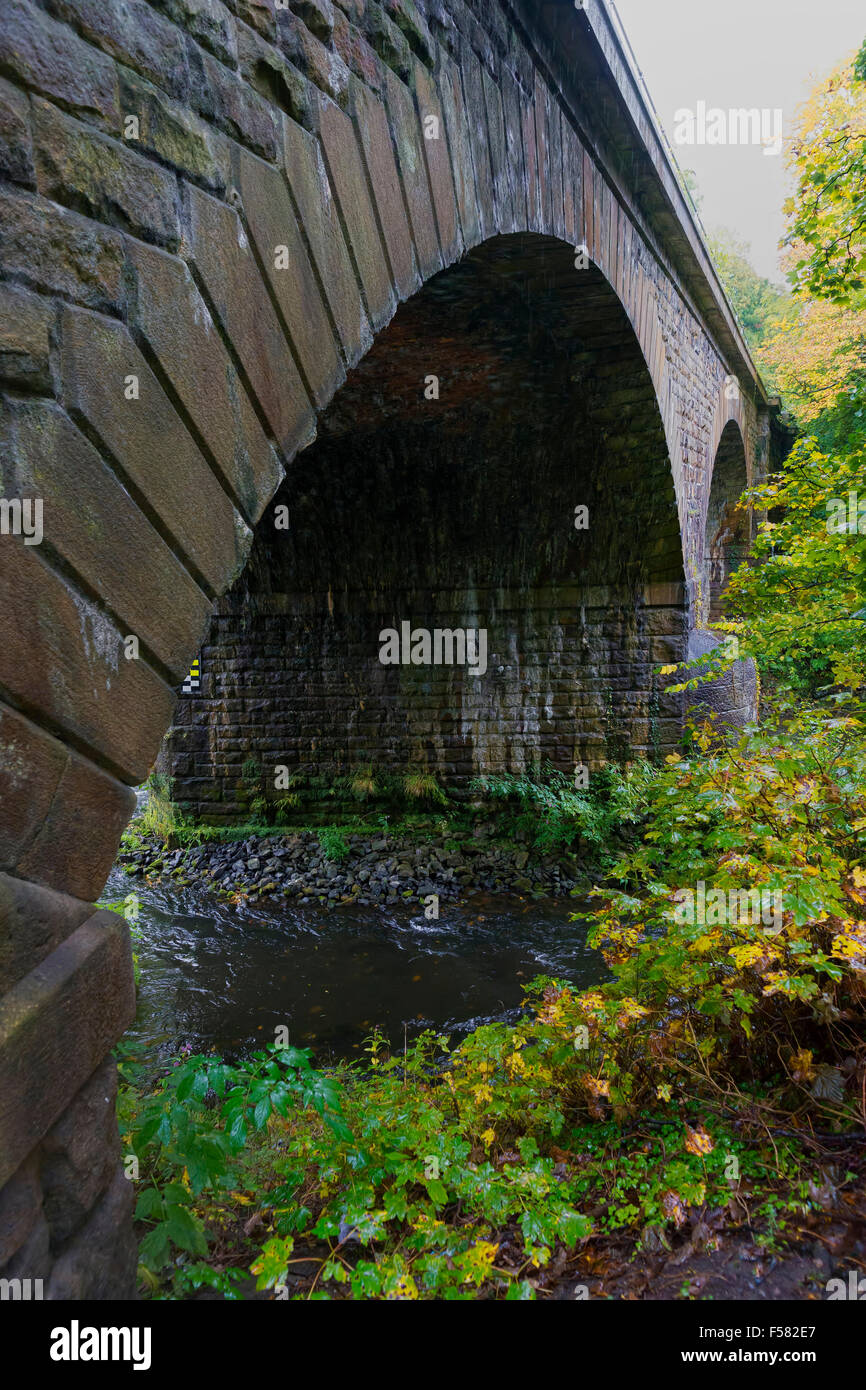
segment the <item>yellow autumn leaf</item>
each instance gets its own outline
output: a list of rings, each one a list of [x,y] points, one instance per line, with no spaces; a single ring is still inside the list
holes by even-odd
[[[473,1254],[476,1255],[480,1263],[485,1266],[491,1267],[499,1249],[499,1244],[481,1241],[476,1243],[473,1249]]]
[[[811,1081],[815,1075],[815,1070],[813,1064],[813,1054],[811,1050],[802,1049],[790,1057],[790,1069],[793,1079],[797,1081]]]
[[[685,1147],[688,1152],[697,1155],[705,1155],[713,1151],[714,1144],[711,1138],[701,1126],[694,1130],[686,1125],[686,1134]]]

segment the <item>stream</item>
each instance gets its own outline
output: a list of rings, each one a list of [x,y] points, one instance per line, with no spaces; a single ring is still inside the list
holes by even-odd
[[[357,1057],[371,1031],[377,1027],[396,1048],[429,1027],[458,1039],[481,1024],[518,1017],[524,985],[538,975],[554,975],[586,988],[608,977],[602,958],[586,945],[587,926],[568,919],[582,905],[574,899],[533,901],[479,894],[461,903],[442,904],[438,920],[426,920],[423,907],[378,908],[347,905],[329,913],[284,902],[229,905],[202,889],[145,883],[114,866],[103,895],[106,900],[124,899],[132,891],[139,897],[136,950],[141,965],[137,1017],[126,1038],[157,1060],[187,1049],[235,1058],[274,1041],[276,1027],[287,1025],[291,1044],[311,1048],[318,1062]]]

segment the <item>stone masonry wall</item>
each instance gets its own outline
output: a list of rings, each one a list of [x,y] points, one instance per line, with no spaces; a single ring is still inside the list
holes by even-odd
[[[472,613],[463,595],[454,595],[449,617],[440,596],[435,614],[413,609],[418,626],[488,626],[490,681],[451,666],[383,667],[376,663],[379,630],[392,624],[394,614],[335,606],[334,613],[299,619],[300,596],[282,596],[283,613],[221,612],[202,653],[203,690],[179,703],[168,747],[172,795],[183,809],[211,822],[240,818],[263,785],[274,793],[274,767],[286,765],[298,786],[331,781],[367,766],[384,773],[432,772],[448,794],[467,797],[473,779],[484,773],[517,772],[548,762],[570,775],[579,762],[593,767],[610,760],[661,756],[678,746],[682,729],[681,701],[664,695],[651,672],[676,651],[683,653],[686,624],[680,590],[636,606],[633,595],[617,609],[606,595],[561,590],[555,594],[495,595],[496,621],[491,623],[488,605]],[[251,758],[262,770],[252,783],[244,768]]]

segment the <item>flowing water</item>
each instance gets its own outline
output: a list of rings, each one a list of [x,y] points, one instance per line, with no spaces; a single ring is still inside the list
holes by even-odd
[[[439,920],[426,920],[423,908],[390,909],[343,906],[331,912],[284,903],[231,906],[198,889],[144,884],[114,867],[103,896],[110,901],[136,892],[139,900],[137,951],[141,974],[137,1018],[126,1039],[144,1045],[151,1056],[174,1054],[183,1047],[235,1057],[274,1041],[276,1026],[287,1025],[291,1044],[312,1048],[318,1061],[357,1056],[369,1032],[378,1027],[396,1048],[427,1027],[451,1034],[456,1039],[482,1023],[518,1017],[523,985],[539,974],[553,975],[586,987],[607,977],[604,962],[586,945],[586,926],[569,920],[580,905],[573,900],[533,902],[479,895],[462,904],[441,904]]]

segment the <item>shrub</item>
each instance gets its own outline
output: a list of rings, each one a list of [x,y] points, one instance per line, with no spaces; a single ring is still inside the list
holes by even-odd
[[[318,840],[326,859],[330,861],[340,861],[348,857],[350,853],[350,848],[342,832],[338,827],[331,826],[321,828],[318,832]]]
[[[543,773],[503,774],[476,779],[472,786],[493,801],[516,805],[520,808],[515,820],[515,828],[530,835],[536,847],[545,850],[568,849],[580,842],[591,847],[603,862],[609,862],[617,852],[614,837],[639,823],[644,811],[646,795],[658,773],[649,763],[639,762],[626,770],[613,763],[592,774],[587,789],[578,789],[564,774],[549,767]]]
[[[402,779],[402,790],[404,798],[408,801],[419,801],[434,805],[448,805],[448,798],[439,785],[435,774],[415,770],[407,772]]]

